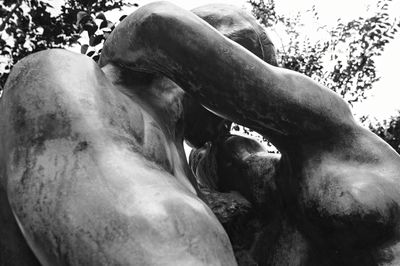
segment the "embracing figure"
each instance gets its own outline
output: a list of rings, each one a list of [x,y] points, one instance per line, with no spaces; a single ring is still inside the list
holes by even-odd
[[[273,193],[263,205],[271,213],[255,252],[255,264],[263,265],[400,265],[400,156],[380,139],[355,121],[347,104],[336,94],[305,76],[295,72],[276,67],[272,45],[260,26],[247,13],[225,6],[208,7],[190,12],[166,2],[157,2],[140,8],[121,22],[107,39],[98,65],[87,57],[62,50],[50,50],[29,56],[15,66],[7,82],[0,104],[0,193],[1,221],[0,236],[0,263],[20,265],[87,265],[237,265],[230,240],[223,227],[203,200],[196,179],[186,161],[183,146],[184,139],[199,148],[219,135],[224,120],[233,121],[255,130],[270,140],[283,153],[277,164],[279,175],[265,188]],[[262,178],[263,172],[243,171],[241,176],[235,176],[235,164],[250,168],[270,163],[271,159],[251,140],[228,136],[220,142],[219,173],[232,173],[233,186],[252,201],[251,190],[237,186],[243,180]],[[207,114],[195,123],[198,113]]]

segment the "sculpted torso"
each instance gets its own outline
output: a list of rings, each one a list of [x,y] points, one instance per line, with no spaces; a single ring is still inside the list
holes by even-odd
[[[338,96],[302,75],[277,68],[262,61],[255,54],[269,63],[275,63],[261,35],[261,52],[252,51],[255,55],[225,38],[192,13],[166,3],[157,3],[142,8],[124,20],[105,43],[99,67],[87,57],[60,50],[46,51],[26,58],[13,68],[1,103],[1,190],[2,224],[0,244],[2,255],[17,265],[32,265],[35,257],[44,265],[235,265],[236,261],[229,238],[221,224],[203,201],[194,176],[186,162],[182,142],[185,137],[198,148],[206,141],[215,141],[210,125],[220,125],[217,118],[192,124],[197,119],[189,110],[200,103],[221,117],[248,126],[269,138],[282,152],[282,159],[272,158],[253,142],[237,137],[219,138],[218,173],[228,189],[235,189],[264,212],[261,220],[265,229],[255,241],[250,253],[259,265],[399,265],[398,234],[400,193],[399,182],[400,160],[398,155],[383,142],[355,122],[347,106]],[[269,177],[261,202],[246,185],[261,179]],[[217,25],[215,16],[207,17],[201,9],[196,12],[224,34],[251,50],[241,38],[236,39]],[[235,171],[235,164],[243,167]]]

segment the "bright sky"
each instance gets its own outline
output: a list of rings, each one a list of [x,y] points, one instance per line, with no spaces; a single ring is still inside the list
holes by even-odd
[[[387,46],[383,55],[376,60],[378,76],[381,76],[381,80],[375,84],[373,89],[368,95],[368,99],[354,106],[354,110],[357,115],[370,115],[371,118],[376,117],[378,121],[396,114],[396,110],[400,109],[400,85],[398,85],[396,77],[399,68],[395,66],[400,63],[400,33],[397,37]],[[276,8],[280,13],[291,14],[295,14],[299,11],[304,11],[310,8],[314,4],[319,12],[321,23],[329,25],[335,23],[339,17],[345,21],[365,15],[368,5],[374,6],[377,0],[337,0],[333,1],[303,0],[276,0]],[[178,0],[169,0],[183,8],[190,9],[203,5],[211,3],[223,3],[230,4],[242,7],[249,7],[246,0],[221,0],[217,1],[203,0],[192,1]],[[400,21],[400,1],[394,0],[390,9],[392,16],[396,16]],[[155,1],[149,0],[137,0],[140,6]]]

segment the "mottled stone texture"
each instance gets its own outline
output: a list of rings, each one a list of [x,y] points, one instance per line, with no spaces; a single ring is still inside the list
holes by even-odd
[[[32,55],[22,60],[13,68],[0,101],[0,265],[103,265],[270,265],[275,266],[400,265],[400,157],[385,143],[354,120],[346,103],[336,94],[303,75],[276,67],[274,49],[263,29],[250,15],[236,8],[224,5],[210,5],[190,12],[165,2],[157,2],[140,8],[122,21],[105,42],[99,65],[87,57],[62,50],[49,50]],[[262,146],[253,140],[228,134],[231,121],[251,128],[270,140],[282,152],[279,156],[268,154]],[[189,167],[183,148],[184,139],[194,147]]]

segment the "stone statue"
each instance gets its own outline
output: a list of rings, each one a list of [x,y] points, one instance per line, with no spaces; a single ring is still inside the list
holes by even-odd
[[[158,2],[140,8],[120,23],[107,40],[98,65],[87,57],[62,50],[51,50],[29,56],[17,64],[10,75],[0,106],[0,157],[1,193],[0,264],[13,265],[237,265],[400,265],[399,245],[400,157],[389,146],[354,120],[346,103],[334,93],[301,74],[276,67],[273,47],[267,36],[251,17],[232,7],[216,5],[200,8],[190,12],[165,2]],[[241,229],[229,236],[211,209],[218,213],[214,200],[223,198],[240,208],[256,210],[257,214],[247,213]],[[229,135],[230,120],[247,126],[267,137],[283,154],[279,157],[268,155],[260,145],[250,139]],[[191,170],[186,161],[182,143],[184,138],[197,149],[191,154]],[[251,235],[244,244],[237,232]]]

